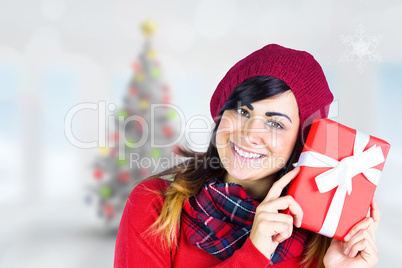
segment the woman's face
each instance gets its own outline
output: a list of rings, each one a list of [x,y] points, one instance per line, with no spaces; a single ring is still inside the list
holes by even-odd
[[[294,147],[297,137],[299,126],[299,113],[296,98],[290,89],[284,93],[231,110],[227,110],[224,112],[216,134],[216,143],[220,159],[223,165],[229,174],[233,179],[242,181],[255,180],[275,175],[286,163],[290,156]]]

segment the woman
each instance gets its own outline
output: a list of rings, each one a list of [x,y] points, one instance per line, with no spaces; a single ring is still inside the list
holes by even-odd
[[[286,187],[300,170],[293,167],[299,156],[311,123],[314,119],[327,117],[329,106],[333,98],[321,68],[314,58],[306,52],[286,48],[276,45],[268,45],[243,59],[230,69],[218,86],[211,99],[211,113],[216,123],[207,153],[181,152],[189,158],[186,162],[141,183],[133,190],[127,202],[120,226],[116,244],[115,267],[265,267],[271,265],[278,267],[371,267],[377,262],[378,256],[374,234],[379,221],[378,207],[373,199],[370,216],[356,225],[346,238],[348,242],[340,242],[299,228],[303,217],[303,210],[292,197],[286,196]],[[158,178],[173,174],[173,183]],[[280,212],[288,207],[292,216]]]

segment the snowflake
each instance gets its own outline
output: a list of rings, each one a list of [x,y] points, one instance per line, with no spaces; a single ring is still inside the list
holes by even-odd
[[[376,48],[383,36],[367,36],[365,27],[361,24],[359,24],[354,35],[350,36],[341,35],[340,38],[342,42],[346,47],[347,49],[341,57],[341,61],[352,62],[356,62],[356,67],[359,72],[363,73],[366,66],[368,62],[382,62],[382,57],[376,50]]]

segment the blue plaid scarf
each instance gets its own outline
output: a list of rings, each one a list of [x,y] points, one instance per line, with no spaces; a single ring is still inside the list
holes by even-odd
[[[231,183],[223,183],[216,178],[203,186],[200,192],[186,201],[184,205],[182,216],[184,224],[184,231],[190,243],[222,260],[225,260],[233,255],[235,251],[241,247],[249,236],[257,207],[260,203],[248,196],[242,186]],[[293,233],[291,237],[279,244],[271,258],[271,264],[275,264],[300,256],[302,253],[308,232],[301,229],[293,228]]]

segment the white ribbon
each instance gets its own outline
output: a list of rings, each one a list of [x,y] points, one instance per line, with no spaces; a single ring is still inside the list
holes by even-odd
[[[355,141],[352,156],[346,157],[339,161],[319,153],[311,151],[307,151],[302,153],[297,164],[298,166],[321,167],[331,167],[333,168],[319,175],[315,178],[316,184],[320,193],[328,192],[337,187],[338,187],[333,198],[322,226],[319,233],[326,236],[331,237],[335,234],[339,222],[345,199],[347,193],[350,195],[352,191],[352,178],[358,174],[363,173],[366,178],[372,183],[377,185],[382,172],[373,168],[371,168],[385,161],[381,148],[375,145],[363,152],[370,139],[369,135],[356,131]]]

